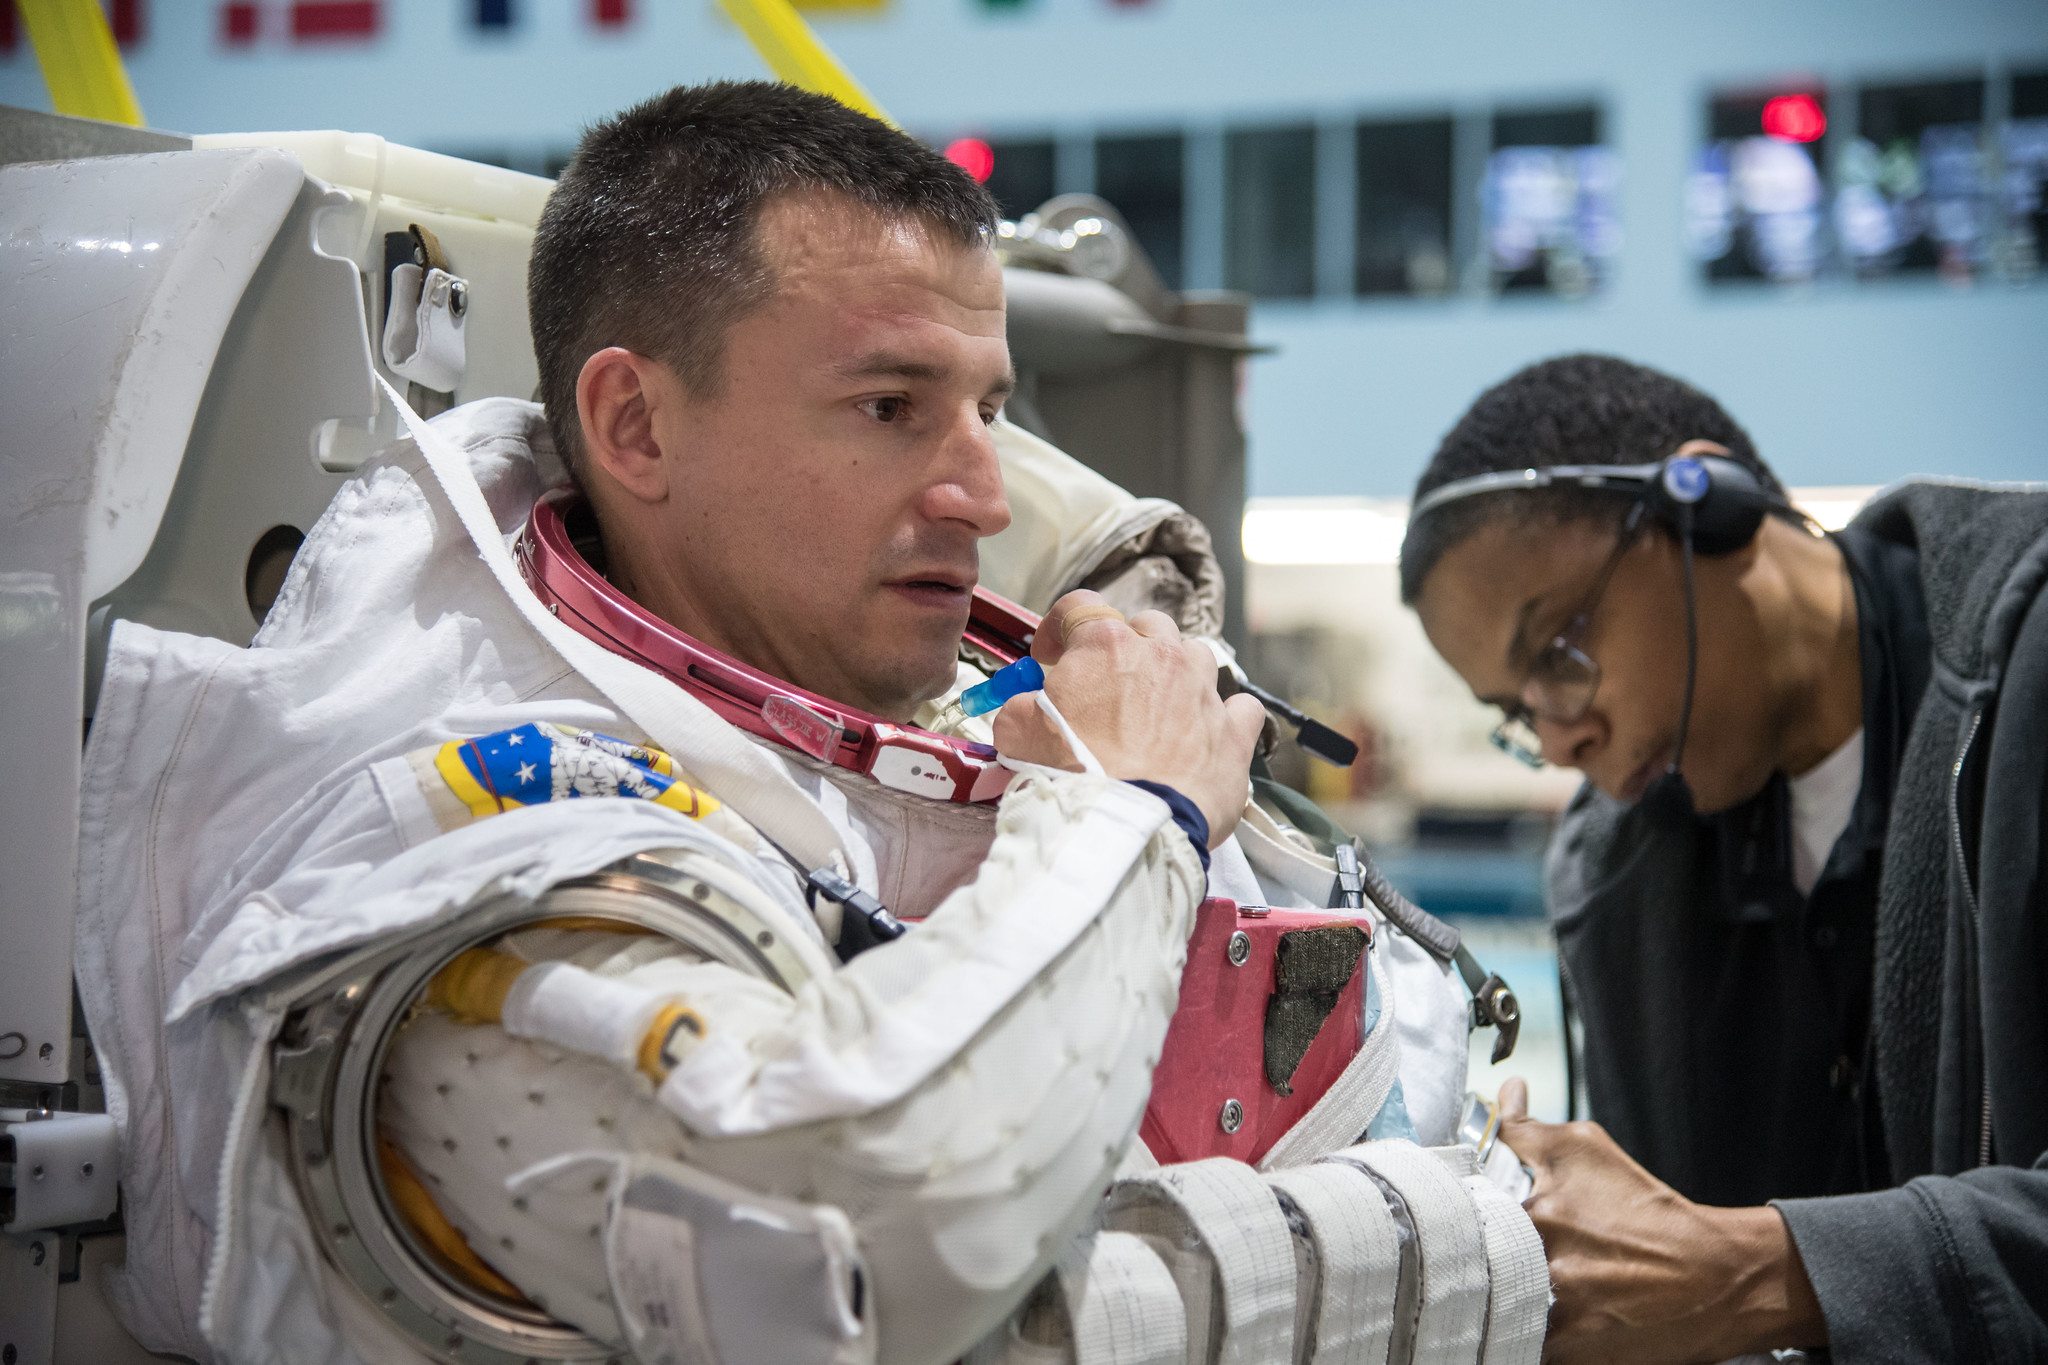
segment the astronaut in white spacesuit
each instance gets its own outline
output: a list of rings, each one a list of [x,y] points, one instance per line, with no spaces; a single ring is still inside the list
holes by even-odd
[[[545,406],[491,399],[449,412],[361,470],[311,532],[251,649],[122,624],[110,645],[83,791],[79,978],[128,1152],[127,1191],[130,1258],[115,1299],[146,1345],[219,1359],[418,1359],[438,1321],[406,1320],[352,1259],[371,1230],[324,1218],[308,1174],[343,1160],[279,1119],[354,1082],[377,1106],[374,1161],[399,1216],[466,1291],[655,1360],[951,1361],[996,1329],[1087,1226],[1113,1176],[1145,1164],[1134,1142],[1197,905],[1208,893],[1270,906],[1325,906],[1331,867],[1247,799],[1247,767],[1264,713],[1248,696],[1219,697],[1215,654],[1156,611],[1123,617],[1086,592],[1063,597],[1031,644],[1047,683],[1002,709],[977,771],[936,801],[901,771],[848,771],[840,736],[893,734],[958,690],[978,543],[1009,520],[991,432],[1011,380],[988,197],[936,156],[880,124],[782,86],[680,89],[595,128],[559,184],[536,237],[530,295]],[[1348,1126],[1304,1161],[1373,1132],[1448,1142],[1462,1088],[1466,999],[1449,970],[1392,933],[1369,951],[1379,1026]],[[631,857],[759,943],[760,970],[600,916],[518,910]],[[295,1079],[334,1050],[305,1001],[358,1002],[352,973],[413,955],[432,973],[355,1081]],[[1541,1343],[1541,1305],[1453,1285],[1446,1258],[1429,1293],[1504,1361]],[[547,492],[569,474],[589,507],[566,518],[598,607],[534,569]],[[1291,1288],[1258,1329],[1231,1358],[1287,1359],[1299,1339]],[[1486,1247],[1534,1244],[1517,1209],[1484,1203]],[[717,654],[741,681],[714,696],[688,661]],[[1224,1280],[1223,1334],[1256,1318]]]

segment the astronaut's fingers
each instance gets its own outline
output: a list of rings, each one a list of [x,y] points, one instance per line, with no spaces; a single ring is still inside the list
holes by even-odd
[[[1080,607],[1060,618],[1063,643],[1071,644],[1075,633],[1083,626],[1096,621],[1121,621],[1125,619],[1120,611],[1106,603],[1097,603]]]
[[[995,715],[992,728],[995,747],[1007,758],[1053,768],[1082,771],[1081,765],[1057,728],[1038,706],[1036,692],[1012,697]]]
[[[1528,1119],[1528,1094],[1526,1082],[1521,1078],[1515,1077],[1504,1081],[1498,1096],[1498,1115],[1502,1124],[1513,1119]]]
[[[1247,693],[1238,693],[1223,700],[1224,711],[1231,733],[1246,756],[1247,765],[1266,723],[1267,714],[1263,705]],[[1214,659],[1204,648],[1203,653],[1214,668]]]
[[[1092,591],[1079,588],[1062,596],[1047,613],[1033,639],[1031,655],[1047,668],[1057,663],[1080,631],[1084,638],[1095,631],[1122,628],[1123,615]],[[1114,622],[1114,627],[1096,626],[1095,622]]]
[[[1130,628],[1141,636],[1158,639],[1173,639],[1181,635],[1177,623],[1164,613],[1155,609],[1147,609],[1129,618]]]

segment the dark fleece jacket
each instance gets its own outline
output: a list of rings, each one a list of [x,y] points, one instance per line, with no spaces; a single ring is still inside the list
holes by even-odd
[[[1933,655],[1931,676],[1897,757],[1875,912],[1867,1055],[1883,1132],[1874,1149],[1896,1188],[1779,1203],[1819,1297],[1837,1361],[2048,1361],[2048,838],[2048,493],[1916,481],[1893,489],[1856,518],[1861,532],[1915,554]],[[1658,981],[1662,963],[1682,964],[1695,927],[1720,916],[1687,835],[1664,836],[1589,788],[1572,802],[1551,850],[1551,904],[1575,992],[1587,1008],[1587,1056],[1595,1113],[1640,1160],[1684,1189],[1717,1159],[1695,1136],[1716,1122],[1704,1103],[1713,1087],[1659,1063],[1690,1057],[1691,1068],[1741,1067],[1743,1057],[1712,1057],[1715,1039],[1691,1039],[1684,1053],[1655,1045],[1688,986]],[[1780,1152],[1727,1153],[1717,1158],[1771,1167]],[[1587,980],[1596,963],[1612,967],[1633,952],[1630,970]]]

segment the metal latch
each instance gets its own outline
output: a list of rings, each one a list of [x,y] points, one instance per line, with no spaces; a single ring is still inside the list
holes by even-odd
[[[1498,1030],[1491,1056],[1492,1064],[1497,1065],[1511,1055],[1517,1043],[1521,1016],[1518,1001],[1513,991],[1497,974],[1489,973],[1473,994],[1471,1005],[1472,1020],[1475,1027],[1493,1026]]]
[[[0,1109],[0,1233],[12,1234],[101,1221],[113,1215],[118,1203],[118,1133],[111,1115],[46,1110]]]

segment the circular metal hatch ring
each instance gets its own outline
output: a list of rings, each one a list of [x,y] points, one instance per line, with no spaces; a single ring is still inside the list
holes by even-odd
[[[537,1365],[541,1362],[619,1362],[625,1353],[533,1308],[484,1293],[447,1271],[397,1214],[376,1156],[376,1089],[389,1045],[436,973],[459,953],[524,925],[567,915],[608,919],[665,934],[700,954],[793,992],[812,974],[803,955],[787,942],[781,923],[770,921],[720,886],[735,875],[728,869],[698,866],[703,856],[680,848],[640,854],[551,889],[532,902],[506,897],[380,953],[293,1003],[276,1047],[271,1099],[287,1116],[287,1158],[313,1231],[328,1261],[366,1302],[411,1340],[438,1360],[489,1365]]]

